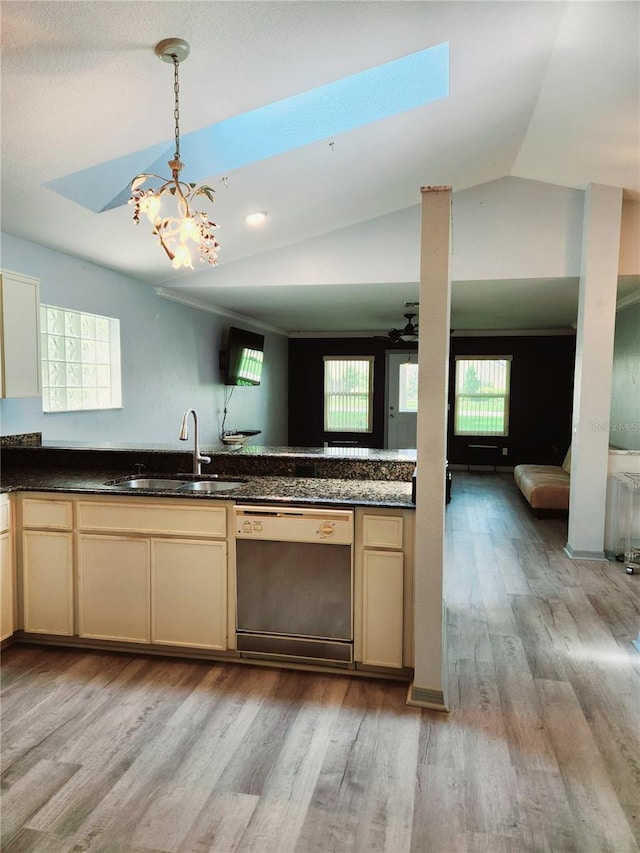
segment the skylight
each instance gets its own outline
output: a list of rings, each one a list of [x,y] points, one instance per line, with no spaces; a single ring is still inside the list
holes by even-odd
[[[231,118],[181,136],[181,158],[188,166],[188,180],[199,181],[206,177],[225,174],[233,170],[416,108],[449,95],[449,46],[446,42]],[[129,183],[132,176],[141,172],[165,174],[167,160],[173,156],[173,140],[48,182],[45,186],[95,212],[101,212],[127,203],[130,196]]]

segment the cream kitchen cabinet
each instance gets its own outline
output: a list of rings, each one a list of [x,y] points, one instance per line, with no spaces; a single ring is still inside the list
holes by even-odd
[[[0,358],[1,396],[5,398],[36,397],[41,395],[39,314],[40,310],[39,280],[10,271],[0,271]]]
[[[73,509],[71,500],[26,496],[20,501],[21,521],[21,578],[22,626],[26,632],[66,635],[74,635],[73,581]]]
[[[103,639],[145,643],[150,643],[150,544],[147,539],[134,537],[128,538],[115,536],[80,534],[78,538],[78,603],[79,635],[84,638]]]
[[[151,638],[154,643],[222,650],[227,650],[227,544],[223,541],[153,539],[151,543]]]
[[[365,666],[401,669],[412,664],[413,536],[413,514],[402,510],[381,509],[377,510],[358,510],[356,518],[356,657]]]
[[[15,568],[13,556],[13,543],[11,505],[8,494],[1,494],[0,499],[0,640],[4,640],[12,636],[15,628]]]
[[[78,591],[79,633],[81,637],[219,650],[227,649],[227,507],[202,501],[156,502],[147,498],[129,502],[118,498],[113,500],[79,501],[78,506]]]

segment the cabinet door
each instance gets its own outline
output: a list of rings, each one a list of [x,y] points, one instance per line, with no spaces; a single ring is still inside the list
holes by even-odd
[[[154,539],[152,543],[152,642],[157,643],[225,650],[227,646],[227,547],[225,541],[167,540]]]
[[[403,660],[403,553],[366,550],[363,553],[363,663],[370,665],[401,668]]]
[[[79,581],[79,633],[81,637],[148,643],[150,639],[150,621],[149,617],[150,599],[149,583],[150,579],[150,544],[147,539],[110,536],[80,535],[78,539]]]
[[[40,308],[39,295],[39,280],[3,271],[0,275],[0,305],[2,368],[2,397],[36,397],[41,395],[40,366],[39,315]]]
[[[14,571],[12,555],[12,537],[10,531],[0,534],[0,641],[12,635],[14,631]]]
[[[72,534],[60,532],[25,530],[22,537],[23,547],[23,562],[22,566],[23,586],[24,630],[30,632],[73,635],[73,591]]]

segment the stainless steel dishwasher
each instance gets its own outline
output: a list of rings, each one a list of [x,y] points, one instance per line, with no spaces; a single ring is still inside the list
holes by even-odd
[[[247,656],[309,660],[350,665],[353,661],[353,511],[290,507],[235,505],[237,604],[237,650]]]

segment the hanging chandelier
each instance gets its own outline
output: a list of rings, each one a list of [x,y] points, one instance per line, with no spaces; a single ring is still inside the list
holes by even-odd
[[[131,198],[129,202],[134,204],[133,222],[138,224],[143,213],[153,226],[151,233],[156,236],[175,269],[182,267],[193,269],[191,249],[197,248],[201,262],[216,266],[219,244],[214,232],[217,226],[205,211],[197,209],[195,205],[206,198],[214,203],[214,190],[208,186],[200,186],[180,180],[180,172],[184,165],[180,160],[179,103],[179,63],[188,57],[191,48],[187,42],[178,38],[169,38],[158,43],[155,49],[156,55],[164,61],[174,63],[174,95],[175,151],[174,158],[167,162],[173,176],[169,180],[154,174],[140,173],[131,182]],[[150,180],[159,180],[162,184],[156,189],[142,187]]]

